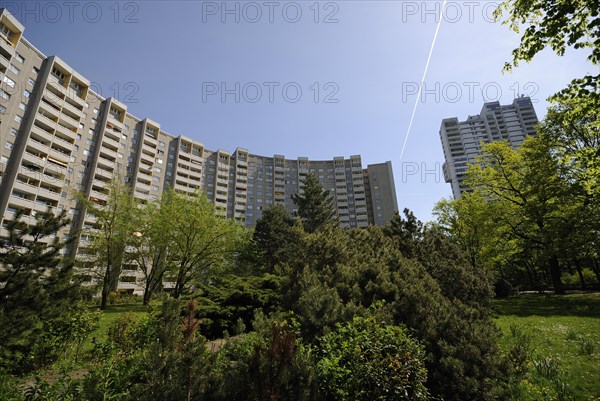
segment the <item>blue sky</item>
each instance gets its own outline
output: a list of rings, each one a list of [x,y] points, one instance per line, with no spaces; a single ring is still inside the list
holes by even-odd
[[[216,1],[108,1],[93,2],[79,1],[1,1],[25,26],[25,37],[47,55],[57,55],[93,82],[94,88],[105,97],[114,96],[126,103],[131,114],[156,120],[167,133],[182,134],[203,142],[207,148],[232,150],[241,146],[258,155],[282,154],[291,159],[304,155],[313,160],[360,154],[364,164],[393,161],[399,208],[409,207],[423,220],[431,219],[431,209],[440,198],[451,196],[450,185],[445,183],[440,169],[444,160],[438,131],[442,119],[455,116],[461,119],[480,112],[484,99],[510,103],[517,93],[531,95],[540,119],[545,113],[547,97],[564,87],[573,78],[598,69],[585,60],[586,53],[570,50],[561,59],[547,50],[507,75],[500,71],[519,41],[519,35],[490,19],[496,2],[448,1],[413,124],[402,159],[401,152],[420,82],[436,27],[441,1]]]

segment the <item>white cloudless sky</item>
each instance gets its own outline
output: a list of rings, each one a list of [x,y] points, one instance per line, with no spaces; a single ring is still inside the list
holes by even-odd
[[[510,103],[517,94],[530,95],[540,119],[545,115],[547,97],[564,87],[571,79],[599,70],[587,61],[585,52],[569,50],[563,58],[545,50],[530,63],[524,64],[509,74],[502,74],[503,63],[511,59],[511,50],[518,46],[520,36],[490,18],[497,1],[448,1],[404,155],[400,154],[416,99],[415,88],[419,85],[433,38],[442,1],[211,1],[107,1],[0,1],[0,7],[7,7],[25,26],[24,36],[48,56],[57,55],[92,82],[96,90],[106,97],[114,96],[128,105],[128,111],[141,118],[148,117],[161,124],[162,129],[174,135],[182,134],[200,141],[209,149],[247,148],[251,153],[263,155],[283,154],[290,159],[303,155],[315,160],[360,154],[364,164],[392,161],[399,208],[409,207],[421,220],[430,220],[433,206],[443,197],[451,197],[450,185],[443,181],[441,166],[444,161],[439,134],[441,119],[478,114],[485,100]]]

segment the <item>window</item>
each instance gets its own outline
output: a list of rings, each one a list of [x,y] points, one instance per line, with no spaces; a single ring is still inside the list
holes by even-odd
[[[98,114],[99,110],[98,108],[94,108],[93,111],[94,114]]]
[[[87,103],[86,101],[84,106],[86,109],[90,107],[88,106],[90,106],[88,102]]]
[[[28,80],[28,84],[32,86],[36,85],[35,84],[35,81],[33,79],[29,78]]]
[[[9,64],[8,70],[15,74],[15,75],[19,75],[21,71],[20,69],[11,64]]]
[[[5,144],[5,148],[8,149],[12,149],[13,147],[13,143],[8,141]]]
[[[33,66],[32,71],[35,75],[39,74],[40,70],[39,68],[35,67],[34,68]]]
[[[64,80],[65,77],[63,72],[59,71],[58,69],[54,67],[51,72],[52,75],[58,79],[61,84],[63,84]]]
[[[21,110],[25,110],[26,106],[26,103],[22,102],[20,102],[19,107]]]
[[[13,128],[11,128],[10,131],[10,135],[15,136],[16,136],[17,132],[17,129]]]
[[[29,98],[31,96],[31,92],[27,90],[26,89],[23,93],[23,95],[25,98]]]
[[[11,96],[10,94],[5,91],[1,89],[0,90],[0,98],[6,101],[10,100]]]
[[[159,187],[155,185],[153,185],[151,186],[152,190],[159,190]]]
[[[2,23],[0,23],[0,32],[3,34],[10,40],[12,39],[13,33],[7,26]]]
[[[158,141],[158,146],[160,147],[164,147],[165,145],[165,143],[161,141]]]
[[[22,117],[18,115],[15,115],[15,119],[14,117],[15,122],[20,123],[22,122]]]
[[[154,176],[153,175],[152,180],[157,182],[160,181],[160,177],[156,176]]]
[[[154,167],[153,169],[154,171],[159,173],[163,171],[162,170],[160,167]]]
[[[22,64],[22,62],[23,64],[25,60],[24,58],[21,54],[17,53],[15,53],[15,58],[18,62]]]
[[[163,164],[163,160],[158,158],[156,158],[155,161],[160,164]]]
[[[16,87],[15,86],[15,82],[11,79],[6,76],[4,76],[3,81],[5,83],[12,88]]]

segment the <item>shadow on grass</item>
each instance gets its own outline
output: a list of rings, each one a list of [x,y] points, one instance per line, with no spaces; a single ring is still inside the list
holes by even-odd
[[[104,313],[111,314],[120,314],[128,312],[135,312],[133,313],[142,312],[148,312],[150,307],[140,304],[120,304],[118,305],[107,305],[106,309],[105,309]]]
[[[592,317],[600,318],[600,293],[592,294],[556,295],[545,295],[531,294],[515,296],[505,299],[499,299],[494,301],[496,315],[532,316],[569,316]]]

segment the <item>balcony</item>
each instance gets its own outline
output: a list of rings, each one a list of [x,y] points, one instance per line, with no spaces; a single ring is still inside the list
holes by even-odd
[[[100,154],[103,155],[108,156],[108,159],[116,160],[117,156],[117,152],[104,146],[101,146],[100,149]]]
[[[79,126],[79,121],[78,121],[67,115],[63,113],[61,113],[59,118],[63,125],[74,130],[78,130]]]
[[[119,147],[119,142],[105,135],[104,136],[101,142],[108,144],[110,148],[118,149]]]
[[[44,89],[43,94],[43,98],[45,101],[59,109],[60,109],[61,105],[63,101],[61,98],[51,91],[47,89]]]
[[[183,185],[176,183],[174,187],[174,188],[176,191],[180,191],[188,193],[192,193],[194,191],[193,189]]]
[[[55,124],[56,130],[61,133],[65,136],[74,140],[76,133],[75,131],[64,126],[60,124]]]
[[[100,154],[97,161],[97,165],[102,168],[107,169],[113,170],[115,166],[115,161],[103,156]]]
[[[58,78],[52,75],[50,75],[47,82],[47,85],[51,87],[64,96],[67,96],[67,89],[64,85],[64,81],[61,82]]]
[[[155,160],[155,156],[151,156],[143,152],[141,152],[140,156],[142,161],[144,161],[148,164],[153,165]]]
[[[50,157],[66,165],[68,165],[70,160],[70,154],[58,149],[54,148],[50,148],[49,157]]]
[[[48,132],[45,130],[39,127],[34,125],[32,128],[32,132],[36,135],[41,139],[49,143],[51,142],[53,138],[52,133]]]
[[[14,189],[18,190],[18,191],[30,194],[34,194],[38,192],[38,187],[33,185],[28,184],[21,180],[17,179],[14,184]]]
[[[98,186],[96,187],[102,188],[104,189],[108,187],[109,182],[98,179],[94,179],[93,182],[93,186]]]
[[[145,200],[147,200],[149,198],[149,194],[143,193],[136,191],[134,193],[134,197],[138,199]]]
[[[57,190],[53,190],[45,187],[39,187],[39,194],[40,194],[46,198],[51,199],[49,200],[59,201],[60,197],[60,192],[57,192]]]
[[[72,113],[78,116],[79,120],[80,119],[83,117],[82,112],[80,109],[72,105],[67,101],[64,101],[62,104],[62,108],[65,110],[67,110]]]
[[[124,126],[122,122],[116,119],[113,115],[109,113],[108,116],[107,122],[107,126],[109,125],[108,123],[113,124],[114,126],[122,131],[124,128]]]
[[[95,190],[91,190],[90,194],[90,198],[95,198],[101,200],[107,201],[108,199],[108,195],[102,192],[97,191]]]
[[[30,142],[29,140],[27,144],[27,149],[38,157],[44,159],[48,154],[50,150],[49,146],[33,138],[30,138]]]
[[[71,138],[70,137],[71,141],[70,141],[59,136],[54,136],[53,138],[53,142],[57,144],[61,145],[69,149],[71,149],[73,146],[73,139]]]
[[[111,180],[113,177],[113,173],[107,170],[105,170],[101,168],[96,168],[94,172],[95,176],[101,177],[106,179],[107,180]]]
[[[11,43],[10,43],[3,38],[5,37],[0,37],[0,50],[4,53],[10,55],[11,59],[15,54],[15,50]]]
[[[151,174],[152,172],[152,165],[150,164],[140,162],[138,168],[138,170],[143,172],[146,173],[146,172]]]
[[[148,145],[152,148],[156,148],[158,144],[158,143],[157,139],[148,135],[144,135],[143,138],[143,142]]]
[[[139,190],[144,192],[148,191],[148,193],[151,189],[150,185],[138,181],[135,183],[135,187],[136,191]]]
[[[53,105],[49,102],[43,99],[41,100],[40,105],[39,112],[53,121],[57,121],[58,118],[60,114],[60,109]]]
[[[7,69],[10,62],[8,59],[1,55],[0,56],[0,71],[1,71],[5,72]]]

